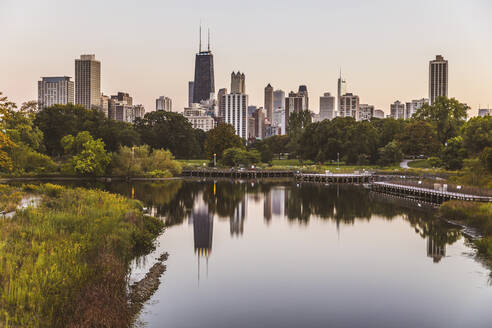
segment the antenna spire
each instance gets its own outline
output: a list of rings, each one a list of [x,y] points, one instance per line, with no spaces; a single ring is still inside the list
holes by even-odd
[[[201,22],[200,20],[199,35],[199,52],[201,52],[201,35],[202,37],[201,28]]]
[[[210,30],[208,27],[208,50],[210,53]]]

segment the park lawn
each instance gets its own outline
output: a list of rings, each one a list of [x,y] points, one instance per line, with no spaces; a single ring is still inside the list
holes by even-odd
[[[209,160],[207,159],[185,159],[187,160],[182,159],[177,161],[184,165],[182,166],[203,166],[203,164],[204,162],[207,166],[209,162]]]
[[[420,160],[416,160],[408,162],[408,166],[411,168],[424,168],[428,169],[433,168],[427,159],[422,159]]]

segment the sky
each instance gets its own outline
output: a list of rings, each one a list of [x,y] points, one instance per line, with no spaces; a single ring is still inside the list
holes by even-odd
[[[304,83],[308,87],[311,111],[319,112],[319,97],[325,92],[335,93],[340,68],[348,86],[348,91],[358,95],[361,103],[372,104],[388,113],[390,104],[397,100],[406,101],[428,97],[428,64],[438,53],[449,61],[449,95],[471,106],[470,115],[476,115],[478,107],[492,106],[492,0],[442,0],[384,1],[350,0],[346,1],[312,0],[249,0],[245,1],[201,0],[192,1],[186,0],[122,0],[116,1],[0,0],[0,91],[18,104],[37,99],[37,81],[43,76],[74,76],[74,60],[82,54],[94,54],[101,63],[101,91],[109,96],[119,91],[130,93],[135,103],[144,105],[148,111],[155,109],[155,99],[162,95],[172,98],[174,111],[182,111],[187,104],[188,81],[194,78],[194,55],[198,50],[198,31],[201,20],[205,44],[207,28],[211,30],[211,46],[214,57],[216,91],[223,87],[230,89],[230,73],[238,70],[245,73],[250,105],[263,106],[264,87],[270,82],[274,88],[289,92]]]

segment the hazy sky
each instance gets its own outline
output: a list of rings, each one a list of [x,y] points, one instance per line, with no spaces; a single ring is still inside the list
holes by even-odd
[[[348,91],[359,95],[362,103],[372,104],[388,113],[390,103],[428,97],[428,61],[441,53],[449,62],[449,95],[473,107],[470,114],[476,115],[478,106],[492,105],[492,0],[355,1],[299,0],[268,1],[264,0],[225,1],[219,0],[108,1],[0,0],[0,91],[17,103],[37,98],[37,82],[41,76],[74,76],[74,59],[83,53],[95,53],[102,66],[102,92],[111,95],[121,90],[130,93],[136,103],[143,103],[148,110],[155,108],[155,98],[161,95],[172,97],[174,111],[181,111],[187,103],[187,83],[194,77],[194,56],[198,48],[198,27],[201,19],[206,40],[206,28],[210,27],[214,57],[216,91],[222,87],[230,88],[230,73],[236,69],[246,74],[246,90],[250,97],[250,104],[263,106],[263,90],[267,82],[285,91],[297,90],[299,84],[307,84],[311,109],[318,113],[320,95],[324,92],[335,94],[339,67],[348,83]]]

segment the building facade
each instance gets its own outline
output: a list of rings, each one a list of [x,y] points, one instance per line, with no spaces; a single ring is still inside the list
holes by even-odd
[[[242,138],[247,139],[248,137],[248,95],[244,94],[233,93],[229,94],[225,94],[222,99],[221,104],[223,108],[221,110],[224,114],[224,122],[233,126],[236,132],[236,134]]]
[[[300,85],[298,89],[298,95],[304,97],[305,99],[304,103],[305,107],[304,111],[305,110],[309,110],[309,99],[307,87],[306,85]]]
[[[340,112],[341,112],[342,101],[341,97],[347,93],[347,85],[345,80],[343,78],[342,80],[341,71],[337,83],[337,112],[335,113],[335,117],[337,116],[341,116]]]
[[[194,81],[189,81],[188,84],[188,105],[190,108],[193,102],[194,85]]]
[[[340,106],[339,113],[338,113],[340,117],[352,117],[357,120],[359,116],[359,96],[355,95],[351,93],[346,93],[340,97]]]
[[[203,107],[199,104],[193,103],[192,106],[185,108],[183,113],[184,117],[188,119],[194,129],[200,129],[206,132],[216,127],[216,122],[213,117],[207,114],[207,109]]]
[[[285,98],[285,108],[284,113],[285,117],[284,119],[285,125],[285,129],[288,129],[288,123],[290,115],[291,114],[300,112],[304,110],[307,110],[306,97],[297,93],[290,91],[289,96]]]
[[[95,55],[91,54],[92,55],[81,55],[80,58],[75,60],[75,103],[86,107],[87,108],[95,108],[100,105],[101,87],[100,88],[101,80],[101,63],[95,59]]]
[[[215,94],[214,73],[213,55],[210,49],[210,43],[207,51],[201,51],[201,41],[200,42],[199,52],[196,54],[195,61],[195,71],[193,87],[193,103],[198,103],[209,100],[211,98],[211,94]],[[201,34],[199,39],[201,40]]]
[[[74,82],[69,80],[72,78],[65,76],[61,77],[42,77],[42,81],[38,81],[38,108],[41,110],[48,107],[58,104],[66,105],[64,104],[74,103]]]
[[[478,109],[478,116],[481,117],[489,116],[491,114],[491,110],[489,109]]]
[[[259,139],[263,139],[265,136],[265,119],[266,117],[265,112],[262,108],[258,108],[255,112],[253,116],[255,120],[255,138]]]
[[[172,100],[169,98],[164,96],[160,96],[160,97],[156,99],[156,110],[172,111]]]
[[[281,109],[285,109],[285,92],[282,90],[275,90],[273,93],[273,106],[274,110]]]
[[[320,97],[320,102],[319,117],[320,121],[322,121],[326,119],[330,120],[334,118],[335,108],[335,97],[333,96],[328,92],[329,93],[324,93],[324,95]]]
[[[359,113],[358,120],[360,121],[367,120],[371,120],[374,115],[374,111],[375,111],[374,105],[364,104],[359,104]]]
[[[285,109],[279,108],[274,110],[272,126],[276,127],[279,135],[284,135],[286,134],[285,123]]]
[[[245,77],[244,73],[240,73],[239,70],[237,73],[233,72],[231,74],[231,92],[232,94],[237,93],[244,94],[245,92]]]
[[[390,117],[396,119],[405,119],[405,104],[398,100],[391,104],[390,107]]]
[[[107,118],[109,114],[110,102],[111,104],[111,99],[110,97],[103,94],[101,94],[100,101],[99,109],[104,113]]]
[[[385,115],[384,111],[380,109],[376,109],[375,108],[373,117],[375,118],[384,119]]]
[[[448,98],[448,61],[444,59],[442,55],[437,55],[435,60],[431,60],[429,64],[429,98],[431,106],[435,102],[436,98],[443,96]]]
[[[425,98],[421,98],[423,99],[413,100],[411,101],[406,103],[405,114],[405,119],[411,119],[412,117],[417,111],[419,109],[425,104],[429,104],[429,99]]]
[[[122,92],[118,92],[116,95],[112,95],[109,103],[108,118],[119,121],[127,122],[131,123],[134,119],[133,106],[133,100],[131,96],[127,93]]]
[[[264,106],[266,113],[266,117],[271,123],[273,119],[274,99],[274,92],[273,87],[269,84],[265,87],[264,94]]]

